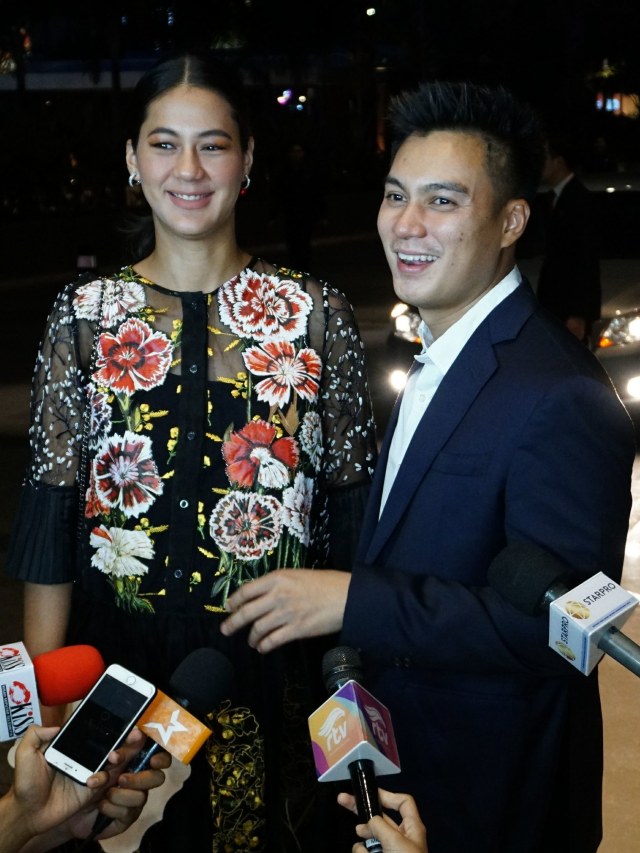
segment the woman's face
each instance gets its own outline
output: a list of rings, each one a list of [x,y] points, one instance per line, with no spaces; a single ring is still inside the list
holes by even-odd
[[[142,183],[142,190],[154,216],[157,241],[165,234],[192,240],[214,237],[234,237],[234,210],[243,176],[249,173],[252,163],[253,139],[246,152],[242,150],[238,126],[227,101],[212,91],[182,84],[168,91],[151,102],[147,116],[141,127],[136,148],[128,140],[126,158],[129,171],[137,173]]]

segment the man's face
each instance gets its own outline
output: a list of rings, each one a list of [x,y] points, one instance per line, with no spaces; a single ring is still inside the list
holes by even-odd
[[[504,251],[513,245],[522,230],[516,221],[523,214],[525,224],[529,209],[523,200],[509,202],[499,211],[495,210],[493,190],[485,165],[485,144],[479,136],[462,132],[435,131],[426,136],[411,135],[400,147],[392,163],[378,217],[378,229],[393,278],[394,288],[398,298],[416,307],[436,338],[462,316],[469,307],[507,274],[513,265],[513,251]],[[512,210],[519,207],[515,220]]]

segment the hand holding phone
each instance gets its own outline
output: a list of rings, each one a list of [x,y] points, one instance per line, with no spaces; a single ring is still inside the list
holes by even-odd
[[[110,752],[119,746],[156,693],[154,685],[118,664],[112,664],[106,670],[55,737],[45,752],[45,758],[49,764],[82,784],[93,774],[105,766]]]

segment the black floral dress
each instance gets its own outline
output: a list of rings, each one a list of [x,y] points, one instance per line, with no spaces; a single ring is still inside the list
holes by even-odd
[[[300,838],[302,817],[317,789],[306,725],[307,714],[324,698],[319,673],[322,643],[294,643],[263,657],[248,647],[245,634],[226,639],[218,632],[227,597],[239,584],[279,567],[349,568],[377,452],[362,346],[352,308],[343,294],[315,279],[253,259],[249,266],[213,293],[169,291],[125,268],[111,276],[72,283],[57,297],[38,356],[32,393],[31,456],[10,548],[8,572],[23,580],[44,584],[74,581],[74,599],[68,641],[94,644],[106,658],[129,667],[168,692],[171,673],[192,649],[212,645],[231,658],[235,675],[234,693],[212,715],[213,734],[192,765],[206,764],[207,827],[201,809],[191,818],[198,795],[180,807],[184,849],[205,848],[224,851],[288,849],[289,839]],[[171,815],[167,812],[163,830],[167,844]]]

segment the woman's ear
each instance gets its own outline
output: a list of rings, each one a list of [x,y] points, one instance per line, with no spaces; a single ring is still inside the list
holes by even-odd
[[[248,140],[247,149],[244,155],[244,173],[248,175],[250,172],[253,163],[254,143],[254,138],[250,136]]]
[[[139,172],[138,171],[137,159],[131,138],[126,143],[126,153],[125,158],[127,167],[130,174]]]

